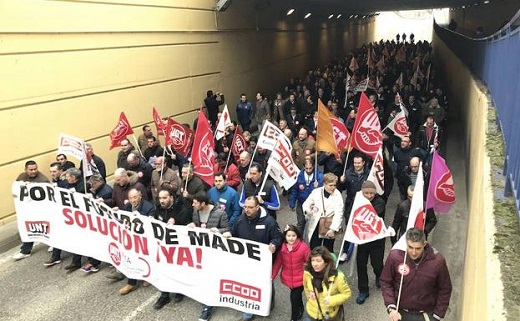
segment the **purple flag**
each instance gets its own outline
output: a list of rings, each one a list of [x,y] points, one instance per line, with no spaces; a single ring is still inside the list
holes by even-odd
[[[433,154],[430,178],[425,209],[433,208],[436,211],[447,213],[455,202],[455,195],[453,177],[443,158],[434,150]]]

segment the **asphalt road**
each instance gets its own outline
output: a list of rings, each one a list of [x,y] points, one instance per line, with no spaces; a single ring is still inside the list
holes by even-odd
[[[126,282],[113,282],[104,277],[112,271],[106,264],[98,273],[87,274],[80,271],[69,273],[62,268],[70,262],[71,258],[67,253],[61,264],[48,268],[42,265],[50,256],[45,243],[35,246],[31,257],[16,262],[11,259],[12,255],[18,251],[18,246],[0,255],[0,321],[94,320],[175,320],[197,320],[202,307],[200,303],[188,298],[180,303],[171,302],[158,312],[152,308],[159,294],[153,286],[142,287],[125,296],[119,296],[118,291]],[[449,266],[454,287],[450,308],[445,320],[457,320],[457,305],[462,278],[465,242],[466,238],[466,197],[463,150],[460,146],[461,128],[450,128],[452,134],[448,143],[448,163],[454,176],[457,196],[457,203],[450,214],[440,215],[438,224],[430,238],[430,242],[445,255]],[[388,320],[380,291],[374,284],[374,276],[369,266],[370,296],[363,305],[356,304],[355,299],[358,293],[356,271],[348,280],[352,293],[351,297],[345,306],[346,320],[352,321],[371,320]],[[276,306],[269,317],[257,317],[256,320],[290,320],[289,290],[276,279]],[[242,313],[228,308],[215,308],[211,320],[217,321],[240,320]],[[283,208],[278,215],[278,220],[281,227],[290,222],[296,222],[295,213],[290,211],[287,205],[287,199],[282,197]],[[397,189],[394,185],[394,190],[386,208],[386,218],[387,226],[391,223],[398,199]],[[347,276],[350,271],[348,266],[339,265]],[[230,267],[240,273],[244,273],[239,267]],[[339,251],[341,241],[337,240],[335,244]],[[391,245],[388,239],[386,255]]]

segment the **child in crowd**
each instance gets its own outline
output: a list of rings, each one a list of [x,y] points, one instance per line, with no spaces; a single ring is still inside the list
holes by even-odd
[[[310,254],[310,250],[307,244],[302,241],[302,234],[295,225],[287,225],[284,231],[284,241],[274,263],[272,271],[272,279],[275,280],[281,268],[281,273],[280,277],[282,283],[291,289],[290,295],[291,309],[291,321],[300,320],[303,316],[304,307],[302,298],[303,286],[303,278],[304,266]]]

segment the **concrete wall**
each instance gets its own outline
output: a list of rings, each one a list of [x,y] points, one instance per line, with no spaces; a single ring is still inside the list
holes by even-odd
[[[446,76],[448,93],[451,98],[450,105],[457,108],[455,117],[462,120],[465,131],[466,166],[468,211],[466,219],[468,223],[466,246],[462,279],[461,299],[456,309],[457,320],[505,320],[503,314],[503,290],[500,274],[500,264],[497,256],[493,252],[495,228],[493,213],[493,192],[491,186],[490,160],[486,148],[486,128],[488,128],[488,110],[490,102],[466,67],[440,39],[434,35],[433,44],[436,64]]]
[[[25,161],[32,159],[38,162],[41,171],[48,175],[48,166],[55,158],[58,135],[64,133],[78,137],[92,143],[96,153],[105,160],[109,174],[115,169],[116,150],[110,151],[108,134],[115,125],[120,111],[125,112],[136,133],[140,134],[142,125],[152,122],[151,110],[154,105],[163,116],[172,115],[180,122],[191,122],[208,89],[224,92],[232,110],[240,93],[245,92],[251,99],[258,90],[272,95],[282,87],[290,77],[306,75],[307,71],[323,64],[334,57],[345,55],[351,49],[373,39],[373,22],[355,25],[309,19],[304,22],[294,17],[286,17],[284,8],[272,6],[254,8],[250,1],[235,1],[226,12],[214,14],[214,0],[136,0],[82,1],[5,0],[0,3],[0,125],[4,147],[0,157],[0,207],[0,225],[14,220],[14,206],[9,196],[11,182],[23,169]]]

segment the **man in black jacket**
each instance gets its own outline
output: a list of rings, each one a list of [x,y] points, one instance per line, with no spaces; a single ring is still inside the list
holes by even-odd
[[[219,110],[219,106],[225,103],[225,99],[223,94],[217,92],[214,96],[212,89],[207,91],[207,96],[204,100],[204,103],[208,113],[208,118],[212,126],[216,126],[217,121],[217,117]],[[217,100],[217,97],[219,97],[219,100]]]
[[[159,206],[156,210],[154,218],[170,225],[183,225],[185,226],[192,222],[192,214],[193,210],[190,204],[185,203],[184,197],[176,196],[172,190],[168,189],[161,189],[159,192]],[[170,294],[169,292],[161,292],[160,296],[154,305],[154,309],[158,310],[171,301]],[[181,302],[185,296],[177,292],[174,298],[174,302]]]

